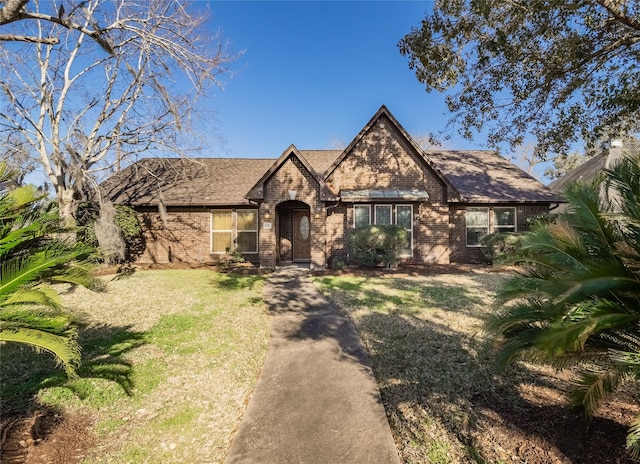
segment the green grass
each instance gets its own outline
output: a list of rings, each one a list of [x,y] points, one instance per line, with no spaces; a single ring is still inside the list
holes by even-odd
[[[46,355],[8,345],[2,347],[1,381],[3,413],[25,409],[33,397],[39,403],[57,410],[90,415],[94,421],[93,431],[99,445],[84,459],[84,463],[126,462],[131,463],[154,462],[172,463],[193,462],[220,462],[225,454],[266,355],[269,337],[269,321],[262,299],[263,277],[219,274],[204,270],[172,270],[168,271],[140,271],[125,279],[105,278],[106,292],[97,294],[81,289],[61,288],[66,306],[82,320],[79,339],[83,348],[83,362],[78,379],[67,380]]]
[[[535,383],[534,376],[524,369],[514,369],[509,376],[501,376],[495,371],[492,351],[493,339],[483,331],[484,323],[489,315],[494,293],[505,277],[494,273],[473,273],[461,275],[446,275],[401,277],[324,276],[314,278],[315,285],[346,312],[355,324],[367,348],[400,456],[403,463],[502,463],[504,449],[515,449],[524,443],[501,438],[515,436],[509,429],[509,424],[496,419],[504,409],[517,416],[519,408],[528,407],[519,396],[517,385]],[[511,451],[509,456],[516,456],[518,451]],[[526,462],[510,458],[513,463]]]

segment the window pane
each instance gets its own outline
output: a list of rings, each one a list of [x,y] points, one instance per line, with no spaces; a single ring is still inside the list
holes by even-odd
[[[224,253],[231,249],[231,232],[212,232],[212,253]]]
[[[354,208],[354,224],[355,228],[363,227],[370,225],[370,206],[356,205]]]
[[[257,210],[237,210],[237,228],[240,232],[240,230],[257,230]]]
[[[391,205],[375,205],[375,223],[378,225],[392,225],[392,212]]]
[[[237,237],[237,250],[242,253],[252,253],[257,252],[257,232],[240,232],[239,230]]]
[[[408,229],[412,229],[412,205],[398,205],[396,214],[397,218],[396,223],[397,225],[402,226]]]
[[[488,228],[470,227],[467,230],[467,246],[475,246],[480,245],[480,239],[488,233]]]
[[[488,218],[488,208],[468,208],[466,215],[466,227],[488,227],[489,223]]]
[[[495,226],[515,226],[515,208],[494,208]]]
[[[212,230],[231,230],[232,226],[231,225],[231,210],[220,210],[218,211],[212,211]]]

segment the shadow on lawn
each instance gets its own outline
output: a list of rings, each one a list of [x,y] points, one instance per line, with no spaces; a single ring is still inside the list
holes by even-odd
[[[82,392],[76,386],[78,382],[67,378],[63,370],[55,366],[53,359],[47,352],[39,354],[28,348],[15,344],[2,345],[2,361],[0,365],[0,408],[4,414],[20,414],[29,410],[30,406],[34,405],[36,396],[41,388],[61,387],[68,389],[75,394],[82,396]],[[134,331],[128,326],[91,325],[79,328],[78,340],[82,348],[82,363],[77,372],[80,379],[103,379],[117,383],[127,395],[131,394],[133,385],[132,380],[132,364],[123,357],[127,353],[145,343],[143,333]]]
[[[487,448],[506,450],[509,457],[519,457],[515,462],[540,463],[555,462],[588,463],[632,463],[624,449],[627,428],[619,423],[603,417],[595,417],[590,425],[586,423],[581,413],[553,404],[534,404],[518,394],[518,386],[523,380],[556,392],[560,396],[566,386],[555,380],[526,370],[522,367],[513,368],[506,376],[494,372],[492,355],[488,346],[477,337],[454,331],[445,321],[438,323],[417,318],[410,314],[372,312],[359,317],[357,325],[368,344],[369,354],[392,429],[401,430],[399,440],[431,446],[424,425],[435,420],[466,447],[468,462],[504,462],[505,456],[498,454],[487,456]],[[485,429],[488,423],[505,432],[498,436],[485,437],[492,432]]]
[[[89,379],[102,379],[117,383],[127,395],[131,395],[133,386],[132,376],[133,372],[132,364],[124,358],[125,354],[145,343],[143,333],[134,331],[127,326],[92,325],[80,327],[78,340],[82,348],[82,365],[77,369],[78,379],[69,379],[61,368],[56,367],[53,358],[47,353],[37,353],[31,349],[15,344],[6,344],[1,347],[0,378],[0,402],[2,439],[0,443],[0,454],[2,462],[13,463],[23,462],[33,446],[45,442],[51,437],[57,437],[65,443],[49,444],[60,456],[73,455],[75,448],[84,449],[91,446],[92,435],[85,432],[90,428],[91,420],[81,415],[68,416],[55,407],[41,404],[36,400],[41,389],[57,387],[64,388],[83,399],[93,389],[85,383]]]
[[[233,291],[243,289],[252,289],[260,282],[265,280],[264,276],[256,275],[234,274],[222,274],[217,274],[213,280],[212,278],[212,285],[217,288],[223,290]]]

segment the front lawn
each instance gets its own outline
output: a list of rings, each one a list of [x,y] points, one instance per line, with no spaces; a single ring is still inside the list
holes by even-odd
[[[66,381],[60,369],[54,369],[48,356],[8,345],[2,347],[1,380],[3,425],[18,445],[3,441],[4,451],[15,454],[25,449],[30,460],[43,453],[55,463],[65,451],[67,458],[77,455],[85,463],[147,463],[222,462],[265,358],[269,339],[269,319],[262,300],[263,277],[220,274],[205,270],[165,270],[161,271],[141,271],[122,279],[105,278],[105,293],[93,293],[82,288],[63,290],[66,304],[83,322],[79,337],[84,351],[78,380]]]
[[[506,275],[478,271],[469,273],[426,276],[386,276],[348,275],[315,277],[314,283],[350,316],[367,347],[401,460],[405,463],[523,463],[531,464],[564,463],[631,463],[624,450],[626,430],[638,408],[620,397],[598,413],[589,427],[578,412],[567,410],[565,392],[571,373],[558,373],[546,367],[521,363],[502,375],[495,372],[491,337],[483,331],[483,323],[490,314],[493,294]]]

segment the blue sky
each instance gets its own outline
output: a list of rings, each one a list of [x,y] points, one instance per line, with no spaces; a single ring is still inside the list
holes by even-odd
[[[382,104],[386,105],[411,135],[418,136],[443,130],[449,118],[442,94],[426,92],[407,65],[407,60],[399,53],[397,42],[422,20],[433,5],[433,1],[260,1],[214,0],[209,3],[213,17],[209,24],[211,34],[219,28],[232,53],[245,52],[233,65],[234,76],[224,80],[224,91],[215,93],[210,103],[217,116],[217,127],[225,141],[212,148],[212,156],[239,157],[278,157],[291,143],[300,149],[342,148],[350,142]],[[463,140],[454,133],[454,138],[444,144],[445,149],[484,148],[481,139],[471,142]]]

